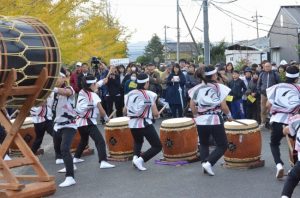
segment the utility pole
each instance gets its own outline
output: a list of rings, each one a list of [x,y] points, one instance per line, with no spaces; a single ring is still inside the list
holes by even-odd
[[[177,50],[176,59],[179,64],[179,58],[180,54],[179,49],[180,51],[180,34],[179,19],[179,0],[177,0]]]
[[[165,40],[164,45],[165,49],[164,53],[165,51],[165,61],[166,63],[167,55],[167,28],[170,28],[166,25],[164,26],[165,32]]]
[[[210,63],[210,55],[209,38],[209,33],[208,16],[208,4],[207,0],[203,0],[203,10],[204,26],[204,63],[207,67]]]
[[[233,30],[232,19],[231,21],[231,40],[233,46]]]
[[[253,22],[256,22],[257,36],[257,38],[259,38],[259,34],[258,21],[258,17],[262,17],[263,16],[258,16],[257,11],[256,9],[256,15],[251,17],[253,18]],[[254,18],[255,18],[255,19],[254,20]]]

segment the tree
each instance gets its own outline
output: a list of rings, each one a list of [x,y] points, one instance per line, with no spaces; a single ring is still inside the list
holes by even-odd
[[[155,63],[165,62],[164,61],[163,48],[164,48],[163,44],[162,44],[160,39],[155,33],[149,42],[147,46],[145,48],[144,56],[151,62],[155,62],[156,59],[159,61]],[[158,59],[156,58],[157,56],[158,58]]]
[[[100,3],[96,4],[88,0],[22,0],[9,1],[5,0],[0,0],[0,7],[1,15],[13,16],[22,15],[26,15],[35,17],[45,22],[52,30],[58,41],[61,52],[63,62],[67,64],[71,64],[79,60],[82,61],[88,61],[93,56],[100,56],[106,61],[113,57],[122,57],[126,56],[126,48],[128,36],[125,35],[126,29],[119,25],[118,21],[112,17],[108,10],[108,5],[106,0],[101,1]],[[89,5],[89,9],[85,7]]]
[[[143,55],[141,56],[140,56],[136,58],[136,62],[142,64],[143,65],[150,62],[150,59],[147,57]]]
[[[226,46],[226,44],[224,40],[223,39],[220,43],[214,46],[211,43],[211,53],[210,51],[211,59],[211,64],[215,65],[217,63],[221,63],[222,61],[222,63],[226,62],[225,52]]]

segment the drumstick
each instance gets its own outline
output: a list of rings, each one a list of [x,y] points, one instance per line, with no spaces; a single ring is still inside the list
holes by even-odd
[[[164,110],[167,106],[167,104],[163,106],[163,108],[158,112],[159,116]]]
[[[286,135],[286,138],[290,152],[293,153],[293,149],[294,150],[292,146],[288,135]]]
[[[108,118],[111,119],[114,115],[116,112],[116,110],[114,110],[110,115]]]
[[[243,125],[246,126],[247,126],[249,125],[245,123],[237,120],[233,119],[233,121]]]

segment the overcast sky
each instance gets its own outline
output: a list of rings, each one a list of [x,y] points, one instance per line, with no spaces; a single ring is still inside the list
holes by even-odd
[[[251,21],[257,9],[259,17],[259,30],[259,36],[266,36],[269,29],[278,12],[281,5],[300,5],[300,0],[238,0],[233,3],[226,4],[217,2],[227,2],[233,0],[207,0],[210,2],[209,7],[209,37],[211,42],[216,42],[225,39],[225,41],[231,42],[231,20],[233,27],[233,37],[234,41],[252,39],[256,38],[256,23]],[[109,0],[111,4],[113,16],[119,19],[120,23],[128,28],[129,32],[132,32],[132,37],[130,41],[132,43],[140,41],[149,41],[155,32],[164,42],[164,25],[171,27],[167,31],[167,36],[168,40],[176,41],[176,0]],[[194,24],[202,4],[202,0],[179,0],[181,7],[190,27],[194,27],[192,31],[197,42],[203,42],[203,33],[199,30],[203,30],[203,8],[195,25]],[[187,28],[181,16],[180,17],[180,27],[181,41],[191,41]],[[221,11],[216,8],[213,4],[215,4]],[[225,15],[224,12],[233,17]],[[238,20],[242,21],[242,23],[237,21]]]

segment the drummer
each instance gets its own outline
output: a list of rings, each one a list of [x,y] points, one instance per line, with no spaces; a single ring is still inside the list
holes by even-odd
[[[33,153],[36,154],[42,143],[45,133],[46,132],[53,137],[53,115],[51,107],[52,107],[54,94],[52,92],[51,94],[44,103],[40,106],[32,107],[30,111],[31,117],[32,115],[32,120],[34,124],[34,128],[36,136],[36,137],[31,148]],[[57,164],[63,163],[62,159],[58,159],[60,160],[57,160]]]
[[[288,124],[288,120],[291,116],[295,115],[298,111],[300,106],[300,88],[297,84],[299,76],[299,69],[295,66],[289,66],[286,70],[286,78],[285,83],[281,83],[273,86],[267,89],[267,96],[268,100],[267,105],[270,109],[270,113],[272,114],[270,121],[272,130],[270,141],[270,146],[274,161],[275,161],[277,171],[276,172],[276,178],[281,179],[284,175],[283,161],[281,160],[280,153],[280,148],[279,148],[281,140],[284,137],[282,132],[284,127]]]
[[[300,160],[299,162],[300,156],[300,130],[299,132],[300,124],[300,114],[297,114],[289,119],[289,124],[288,126],[284,128],[283,133],[286,134],[284,135],[289,134],[296,139],[295,144],[295,148],[292,149],[295,149],[298,153],[298,160],[295,164],[291,171],[288,174],[288,176],[285,182],[284,189],[283,187],[282,194],[282,198],[288,198],[292,197],[292,194],[295,188],[298,184],[300,180]]]
[[[147,90],[149,87],[149,77],[146,73],[142,73],[137,76],[137,89],[130,91],[125,97],[125,102],[124,113],[127,113],[127,116],[130,117],[129,123],[129,127],[134,140],[134,148],[133,165],[141,171],[147,170],[144,166],[144,162],[146,162],[152,158],[161,151],[162,147],[160,140],[152,122],[153,118],[159,118],[159,113],[157,109],[156,103],[157,94],[151,91]],[[142,154],[141,153],[143,142],[145,137],[152,147]]]
[[[83,162],[84,160],[80,158],[84,150],[88,143],[89,135],[94,141],[97,149],[100,166],[101,169],[109,168],[113,168],[116,166],[107,162],[106,147],[104,139],[97,127],[97,119],[99,112],[106,122],[110,120],[106,114],[106,113],[101,104],[101,100],[98,95],[93,91],[97,91],[97,79],[92,75],[88,75],[83,78],[83,89],[79,93],[76,108],[78,115],[76,121],[81,138],[80,142],[75,153],[73,161],[74,163]]]
[[[190,107],[193,113],[197,127],[199,137],[200,145],[200,156],[204,173],[205,173],[211,176],[215,175],[212,168],[217,161],[222,157],[225,152],[227,148],[227,138],[225,132],[224,125],[224,121],[222,116],[222,112],[226,114],[229,121],[232,121],[232,117],[228,107],[226,103],[226,98],[230,91],[230,89],[222,84],[216,83],[217,77],[217,69],[211,66],[209,66],[204,68],[204,75],[201,73],[198,74],[198,78],[202,79],[202,83],[196,86],[189,90],[189,95],[191,99],[190,103]],[[216,143],[216,147],[214,151],[209,155],[209,138],[211,134]]]
[[[60,74],[60,78],[57,79],[56,87],[53,89],[54,95],[54,99],[53,103],[52,108],[54,118],[54,131],[53,136],[54,144],[54,148],[57,152],[56,160],[62,158],[65,166],[66,167],[57,172],[66,173],[66,177],[64,182],[58,185],[60,187],[65,187],[70,186],[76,184],[76,181],[74,179],[74,170],[76,168],[73,164],[72,156],[70,152],[71,143],[76,132],[77,127],[75,119],[76,117],[76,113],[74,108],[75,104],[75,92],[72,87],[66,85],[66,72],[64,68],[62,68]]]

